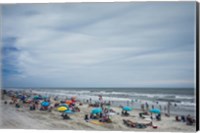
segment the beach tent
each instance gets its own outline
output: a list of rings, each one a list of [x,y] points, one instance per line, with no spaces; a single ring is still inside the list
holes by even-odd
[[[42,106],[47,107],[51,104],[49,102],[45,102],[45,101],[41,103]]]
[[[57,110],[61,112],[63,112],[67,110],[68,108],[61,106],[63,107],[58,107]]]
[[[102,109],[100,108],[93,108],[91,112],[93,114],[101,113],[102,111]]]
[[[158,109],[151,109],[150,111],[151,113],[160,114],[160,110]]]
[[[122,109],[126,111],[132,111],[132,108],[127,106],[124,106]]]

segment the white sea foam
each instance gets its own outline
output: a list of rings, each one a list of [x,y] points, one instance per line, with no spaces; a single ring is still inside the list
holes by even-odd
[[[186,114],[192,112],[194,112],[195,105],[194,101],[194,97],[191,95],[178,94],[170,93],[166,93],[160,92],[160,95],[158,92],[154,94],[155,93],[148,93],[148,91],[141,92],[127,91],[122,92],[122,90],[114,91],[110,91],[102,90],[98,91],[97,89],[93,90],[94,89],[85,90],[87,89],[80,90],[82,89],[33,89],[33,93],[38,93],[45,96],[58,96],[62,99],[64,99],[67,97],[69,98],[73,96],[76,96],[78,100],[82,100],[85,101],[90,99],[94,102],[99,100],[98,94],[103,96],[103,100],[107,102],[110,101],[114,104],[118,106],[119,105],[130,105],[135,107],[133,108],[141,108],[141,104],[146,104],[144,103],[148,102],[150,108],[153,104],[155,108],[160,108],[161,105],[162,107],[167,106],[168,99],[169,100],[171,100],[171,111],[175,114],[178,112],[183,112]],[[15,89],[13,90],[24,91],[24,89]],[[176,104],[177,106],[174,105]]]

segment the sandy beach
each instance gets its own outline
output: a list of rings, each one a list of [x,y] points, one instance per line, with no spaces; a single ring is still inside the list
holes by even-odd
[[[124,131],[181,132],[195,132],[198,121],[196,117],[199,112],[197,101],[199,87],[197,74],[198,64],[197,60],[198,55],[197,36],[196,24],[198,19],[197,8],[198,3],[195,1],[181,2],[140,2],[136,1],[90,2],[81,2],[46,3],[28,4],[21,3],[5,4],[1,5],[2,26],[1,65],[2,69],[1,76],[0,111],[0,129],[26,129],[75,130]]]
[[[144,123],[148,123],[151,121],[149,120],[141,119],[138,114],[142,111],[140,110],[136,110],[130,111],[130,116],[121,116],[121,108],[119,107],[110,107],[114,110],[118,113],[120,113],[118,115],[110,116],[112,123],[96,124],[88,122],[87,123],[84,119],[85,114],[89,114],[92,109],[92,107],[88,107],[88,105],[84,104],[80,106],[78,102],[76,105],[80,108],[80,112],[75,113],[70,115],[71,120],[65,120],[61,117],[61,113],[56,110],[56,108],[54,108],[51,112],[38,110],[32,111],[29,110],[29,105],[24,103],[22,108],[16,109],[14,104],[10,105],[11,104],[4,104],[4,101],[10,102],[11,101],[10,97],[6,96],[5,95],[4,100],[1,100],[1,124],[0,128],[3,129],[40,129],[73,130],[110,130],[114,131],[118,130],[127,131],[185,131],[195,131],[195,125],[190,126],[186,125],[187,124],[183,122],[179,122],[175,121],[175,116],[167,117],[163,115],[162,116],[161,121],[153,120],[153,125],[155,125],[159,127],[155,129],[150,126],[147,126],[149,127],[143,129],[133,128],[127,126],[123,123],[123,119],[127,119],[132,121],[135,122]]]

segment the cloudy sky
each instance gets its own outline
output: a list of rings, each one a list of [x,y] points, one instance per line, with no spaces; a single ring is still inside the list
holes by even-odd
[[[3,38],[2,57],[3,57],[2,64],[3,68],[2,77],[2,82],[4,87],[194,87],[194,66],[195,61],[194,57],[195,45],[195,2],[165,3],[148,2],[138,3],[98,3],[64,4],[30,4],[2,5],[2,34]]]

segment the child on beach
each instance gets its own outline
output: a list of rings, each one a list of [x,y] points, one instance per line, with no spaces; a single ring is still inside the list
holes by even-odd
[[[141,104],[141,108],[144,113],[144,104]]]

